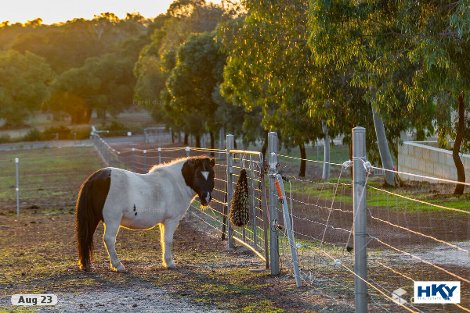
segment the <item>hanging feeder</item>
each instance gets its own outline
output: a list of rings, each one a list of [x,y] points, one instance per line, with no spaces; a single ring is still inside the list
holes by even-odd
[[[241,169],[239,178],[237,182],[231,203],[230,209],[230,213],[229,217],[232,224],[239,227],[247,225],[249,221],[249,196],[247,176],[246,169]]]

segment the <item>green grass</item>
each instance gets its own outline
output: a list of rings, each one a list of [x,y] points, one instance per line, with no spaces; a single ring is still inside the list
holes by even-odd
[[[334,163],[338,163],[340,164],[349,159],[349,147],[346,145],[330,145],[330,162]],[[307,159],[312,160],[323,161],[323,147],[312,147],[311,145],[307,145],[306,148]],[[285,148],[281,148],[279,153],[285,155],[293,157],[300,158],[300,152],[298,148],[291,148],[287,149]]]
[[[367,195],[367,206],[370,208],[380,208],[404,211],[413,212],[436,211],[449,211],[444,209],[406,199],[393,195],[370,188],[368,188]],[[460,209],[461,210],[470,211],[470,197],[464,196],[460,197],[452,196],[440,196],[433,192],[423,192],[419,193],[411,188],[390,188],[384,189],[379,181],[369,181],[368,185],[407,197],[450,208]],[[292,182],[292,192],[294,195],[294,199],[301,200],[307,197],[312,203],[312,199],[317,200],[331,201],[335,193],[335,185],[338,179],[331,179],[325,182],[321,181],[317,182]],[[351,205],[353,204],[352,191],[352,187],[339,185],[335,198],[335,202],[340,202]],[[351,180],[341,178],[340,183],[350,184]],[[286,193],[289,193],[289,185],[286,185]]]
[[[15,205],[16,197],[15,187],[16,183],[15,158],[19,158],[20,202],[29,205],[33,202],[41,202],[49,199],[53,199],[58,202],[63,201],[69,202],[74,199],[81,183],[87,176],[103,165],[93,147],[70,147],[68,148],[50,148],[4,152],[0,153],[0,207],[5,206],[10,207]]]

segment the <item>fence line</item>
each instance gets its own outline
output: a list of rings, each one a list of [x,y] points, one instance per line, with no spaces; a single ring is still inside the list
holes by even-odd
[[[328,205],[319,204],[318,199],[325,198],[331,199],[339,196],[337,192],[325,193],[324,185],[329,184],[334,185],[336,190],[340,184],[347,185],[342,188],[350,188],[351,184],[339,182],[339,175],[336,182],[314,180],[300,179],[293,176],[287,176],[292,183],[298,185],[294,189],[292,197],[287,196],[291,202],[301,207],[300,212],[304,211],[308,208],[314,208],[323,213],[325,221],[329,221],[332,215],[330,214],[340,214],[344,218],[348,213],[351,218],[352,210],[347,209],[350,200],[344,198],[344,196],[340,196],[340,203],[347,205],[341,209],[339,206],[329,206],[333,209],[330,212]],[[468,250],[464,247],[460,247],[456,244],[442,239],[435,235],[428,235],[418,229],[414,229],[408,225],[404,226],[397,222],[392,221],[393,215],[389,214],[388,218],[382,214],[378,217],[374,211],[380,212],[384,210],[380,208],[372,210],[369,207],[368,214],[371,220],[396,228],[398,231],[404,230],[411,235],[431,240],[435,243],[439,243],[451,248],[457,252],[463,253],[462,258],[468,258]],[[368,184],[367,188],[377,192],[385,192],[386,197],[395,197],[398,199],[413,201],[422,205],[449,211],[458,214],[463,214],[468,215],[470,212],[455,208],[446,207],[418,199],[372,186]],[[334,233],[341,238],[340,233],[348,234],[352,234],[353,228],[350,230],[325,223],[321,223],[322,217],[318,215],[317,211],[309,211],[314,218],[299,216],[293,213],[294,218],[303,222],[319,226],[323,228],[323,234],[327,230]],[[467,283],[465,276],[459,275],[452,269],[447,269],[416,255],[414,252],[405,252],[409,256],[426,265],[443,270],[447,274],[460,280],[464,283]],[[294,226],[294,231],[299,238],[306,238],[315,242],[322,242],[322,233],[315,236],[299,231]],[[383,284],[376,279],[372,277],[365,280],[367,285],[374,290],[382,288],[384,290]],[[385,172],[379,168],[372,166],[366,161],[361,161],[369,177],[373,173]],[[319,165],[324,164],[320,161],[311,160],[294,157],[279,155],[280,158],[310,161]],[[397,305],[390,296],[379,293],[380,297],[390,301],[393,305]],[[429,311],[425,308],[418,308],[416,304],[408,303],[413,310],[420,311]],[[299,185],[309,184],[310,188],[316,184],[316,188],[299,189]],[[312,195],[316,196],[317,202],[313,201],[304,200],[303,197],[311,197]],[[457,184],[458,182],[446,180],[434,179],[438,181]],[[302,269],[302,263],[310,262],[303,257],[299,260]],[[370,302],[371,305],[383,308],[383,304]],[[459,309],[468,310],[464,305],[456,305]],[[368,245],[371,239],[380,239],[376,236],[369,236]],[[308,230],[313,228],[302,225],[302,229]],[[335,163],[331,165],[338,166],[345,165],[346,161],[342,164]],[[374,265],[374,260],[369,260],[370,265]],[[390,281],[384,280],[385,284],[390,285]],[[389,244],[390,249],[397,247]],[[405,216],[410,213],[402,212]],[[304,279],[310,275],[303,275]],[[403,273],[399,273],[405,276],[411,278]],[[354,247],[354,249],[360,249],[360,247]],[[326,253],[327,250],[320,250]],[[378,276],[374,272],[374,277]],[[400,249],[401,253],[405,250]],[[420,280],[419,278],[412,281]],[[388,270],[392,267],[388,266]]]
[[[417,218],[419,223],[421,213],[412,213],[407,209],[399,210],[397,201],[406,201],[455,214],[463,214],[467,218],[469,211],[436,204],[406,195],[376,187],[368,182],[369,178],[375,180],[374,174],[388,171],[374,166],[364,159],[346,160],[342,163],[327,162],[333,167],[332,172],[337,177],[329,180],[298,178],[289,166],[289,160],[304,160],[315,166],[321,166],[325,162],[282,155],[277,152],[276,144],[270,149],[268,164],[264,163],[259,152],[229,149],[212,149],[188,147],[126,150],[119,152],[101,140],[96,144],[108,151],[100,152],[112,162],[120,161],[139,169],[153,161],[176,158],[178,153],[216,153],[216,169],[222,174],[215,178],[216,184],[214,202],[205,212],[194,207],[193,214],[213,228],[224,237],[229,229],[229,238],[253,250],[256,255],[270,264],[272,272],[277,262],[283,264],[300,265],[300,278],[305,282],[323,285],[318,288],[326,290],[330,279],[311,280],[319,275],[335,275],[331,282],[338,288],[344,288],[351,285],[350,279],[354,278],[371,289],[369,304],[372,308],[385,311],[394,306],[410,312],[428,311],[425,307],[412,303],[399,303],[391,296],[398,283],[376,271],[379,268],[395,274],[409,281],[416,281],[435,273],[425,268],[419,272],[401,269],[405,266],[400,260],[393,257],[377,260],[371,257],[368,262],[370,269],[370,276],[358,275],[352,268],[353,261],[349,252],[364,248],[360,246],[351,247],[349,239],[356,232],[353,225],[357,212],[354,207],[352,191],[353,185],[346,169],[355,162],[361,162],[366,175],[364,186],[376,197],[381,194],[387,197],[386,202],[378,205],[369,205],[367,212],[371,222],[378,223],[383,227],[372,224],[365,245],[374,254],[397,253],[408,256],[440,272],[458,279],[467,285],[469,281],[455,270],[431,261],[413,251],[407,252],[402,246],[403,230],[408,236],[408,240],[428,240],[434,244],[441,244],[459,253],[468,254],[469,250],[439,236],[431,233],[427,234],[420,229],[421,223],[417,229],[410,220]],[[248,227],[232,229],[228,220],[230,200],[228,196],[233,189],[240,169],[246,169],[249,173],[248,178],[252,218]],[[267,189],[267,193],[263,192],[265,186],[264,172],[267,168],[269,180],[282,169],[283,178],[289,181],[290,189],[284,200],[289,201],[292,232],[296,238],[295,248],[299,248],[298,253],[299,261],[292,261],[287,249],[275,249],[279,244],[277,232],[282,244],[288,235],[277,199],[276,190],[272,185]],[[351,275],[347,281],[336,274],[337,268],[341,268]],[[460,182],[436,178],[435,181],[456,184]],[[465,303],[456,307],[468,311]],[[396,201],[395,207],[390,206],[390,199]],[[399,215],[403,215],[405,225],[400,222]],[[392,260],[397,263],[394,268],[389,264]],[[365,197],[366,188],[358,198]],[[272,206],[274,210],[268,209],[268,204]],[[264,232],[266,236],[257,236]],[[394,171],[400,174],[410,174]],[[389,236],[392,240],[385,240]]]
[[[392,292],[399,287],[411,288],[410,283],[435,277],[435,280],[458,279],[462,285],[462,304],[454,304],[454,308],[469,312],[469,289],[470,281],[467,276],[469,260],[468,225],[470,211],[443,203],[437,204],[399,189],[391,191],[377,186],[381,178],[373,174],[388,171],[371,165],[366,160],[354,159],[339,163],[329,163],[332,168],[332,179],[322,180],[317,176],[307,173],[307,178],[299,178],[292,166],[292,161],[306,160],[313,166],[322,166],[324,162],[282,155],[273,150],[270,154],[271,159],[265,164],[260,153],[253,151],[183,147],[154,147],[143,149],[138,145],[121,147],[110,143],[96,133],[93,138],[96,149],[105,163],[111,166],[125,167],[140,172],[146,172],[151,166],[188,155],[215,154],[217,175],[212,204],[205,210],[199,210],[197,201],[193,203],[190,213],[225,237],[230,227],[228,192],[232,192],[241,169],[247,170],[250,193],[250,223],[245,227],[232,229],[232,241],[250,249],[264,262],[272,264],[278,261],[283,272],[292,272],[292,265],[298,265],[302,281],[325,293],[327,298],[331,286],[342,292],[346,301],[352,302],[352,279],[356,278],[365,283],[370,290],[369,307],[373,310],[393,311],[397,309],[422,312],[439,311],[438,307],[428,307],[410,302],[402,305],[393,300]],[[363,247],[349,245],[349,239],[354,233],[353,221],[356,215],[352,191],[353,185],[347,166],[360,161],[367,176],[367,217],[369,221],[366,247],[369,251],[368,264],[368,277],[354,273],[352,253]],[[68,193],[63,187],[51,186],[44,189],[36,187],[32,182],[42,180],[55,181],[54,177],[67,173],[39,172],[33,176],[23,172],[23,165],[35,160],[26,156],[19,156],[18,176],[15,183],[15,159],[0,159],[0,165],[7,170],[11,193],[8,200],[12,204],[28,194],[43,195],[50,191]],[[267,186],[265,177],[269,179],[281,172],[288,188],[284,200],[288,202],[292,231],[287,229],[275,189]],[[279,234],[277,254],[269,245],[277,245],[269,236],[274,233]],[[432,181],[455,185],[462,183],[446,179],[432,178]],[[90,156],[92,153],[70,153],[65,151],[64,156],[71,157]],[[298,261],[292,260],[290,248],[297,248]],[[290,231],[295,237],[295,247],[287,241]],[[400,175],[410,175],[426,178],[430,177],[397,171],[392,171]],[[437,250],[450,255],[446,258],[432,253]],[[230,163],[231,179],[227,179],[227,169]],[[268,210],[268,203],[274,207],[273,211]],[[79,186],[71,186],[70,192]],[[15,187],[19,196],[15,198]]]

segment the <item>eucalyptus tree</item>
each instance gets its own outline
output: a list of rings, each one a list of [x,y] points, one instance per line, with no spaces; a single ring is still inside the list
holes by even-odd
[[[42,58],[30,52],[20,53],[14,50],[0,51],[0,117],[6,120],[7,125],[14,126],[19,126],[23,124],[25,119],[34,112],[40,109],[42,105],[49,93],[50,84],[55,75],[48,63]]]
[[[436,113],[439,141],[444,145],[449,138],[454,139],[452,153],[457,172],[458,181],[465,182],[465,171],[459,155],[462,144],[467,145],[470,140],[470,135],[467,126],[469,122],[465,115],[470,106],[469,96],[470,90],[470,59],[468,51],[470,51],[470,13],[468,0],[458,1],[405,1],[396,7],[400,18],[397,22],[397,29],[400,30],[396,36],[401,45],[407,48],[406,57],[416,68],[411,77],[411,82],[406,90],[407,96],[410,100],[411,105],[415,107],[423,103],[433,106]],[[464,190],[464,185],[458,184],[455,189],[454,194],[462,194]],[[451,111],[457,111],[455,125],[451,120]]]
[[[120,112],[132,104],[133,88],[135,81],[132,71],[135,59],[125,58],[118,54],[106,54],[99,57],[90,58],[85,61],[84,65],[78,68],[73,68],[66,71],[59,75],[53,83],[50,97],[47,102],[47,108],[56,112],[63,112],[68,113],[71,117],[72,123],[89,123],[91,116],[92,110],[96,110],[99,117],[105,119],[107,111],[113,115]]]
[[[135,100],[151,112],[156,121],[167,124],[174,129],[181,129],[184,125],[181,119],[175,121],[173,112],[168,112],[164,105],[169,98],[166,84],[176,63],[176,56],[178,48],[193,34],[213,31],[218,23],[224,18],[224,11],[222,7],[211,3],[207,3],[203,0],[177,0],[172,3],[166,13],[159,16],[154,20],[151,26],[152,32],[149,44],[142,49],[138,60],[135,65],[134,73],[137,78],[134,95]]]
[[[201,136],[205,131],[209,131],[211,138],[211,148],[215,148],[215,133],[220,127],[216,117],[217,107],[218,103],[214,100],[213,93],[222,78],[222,69],[227,57],[220,50],[217,43],[214,39],[214,35],[210,33],[203,33],[190,36],[186,42],[178,48],[176,59],[176,66],[172,69],[166,85],[168,95],[164,104],[167,112],[169,112],[169,117],[182,122],[184,131],[191,134],[195,135],[196,141],[196,146],[200,147],[200,140]]]
[[[263,114],[260,106],[254,105],[252,101],[247,101],[246,93],[240,92],[243,88],[248,88],[253,91],[255,86],[250,79],[253,74],[243,73],[243,71],[249,71],[245,66],[242,70],[243,64],[234,53],[238,49],[237,47],[239,32],[244,22],[245,15],[224,21],[219,24],[216,37],[220,44],[222,51],[227,54],[227,63],[223,69],[223,78],[221,83],[217,92],[222,98],[220,102],[224,105],[219,106],[218,112],[219,116],[223,122],[223,126],[225,130],[234,134],[241,136],[245,144],[255,143],[260,138],[265,139],[263,145],[262,151],[264,156],[267,148],[267,132],[262,124],[262,118]],[[234,111],[236,119],[235,123],[230,121],[232,116],[228,116],[224,114],[227,111]]]
[[[30,21],[21,26],[0,26],[0,45],[12,48],[21,52],[29,51],[45,58],[54,70],[59,74],[71,68],[82,66],[85,60],[90,57],[95,57],[107,53],[113,53],[125,41],[137,38],[145,33],[145,20],[139,14],[128,14],[125,19],[120,19],[112,13],[103,13],[89,20],[81,18],[77,18],[66,22],[50,25],[41,24],[40,20]],[[12,32],[15,36],[8,34]],[[7,35],[5,39],[3,34]]]
[[[246,16],[237,20],[231,27],[220,28],[221,38],[229,53],[227,64],[224,71],[224,81],[222,85],[222,90],[229,90],[231,95],[236,97],[248,112],[259,107],[262,113],[262,125],[267,130],[278,130],[285,145],[298,146],[301,152],[302,160],[306,158],[305,143],[322,136],[321,121],[313,115],[309,116],[307,103],[311,96],[310,92],[311,80],[314,75],[314,69],[311,58],[311,52],[307,45],[307,21],[308,5],[303,1],[294,0],[273,2],[269,1],[256,1],[248,0],[242,2],[247,12]],[[305,176],[305,160],[301,164],[300,176]]]
[[[404,60],[403,53],[396,47],[396,43],[388,36],[395,30],[396,12],[393,7],[395,3],[380,0],[357,3],[349,0],[331,2],[323,1],[310,1],[311,46],[316,58],[317,65],[330,70],[336,75],[344,72],[347,79],[347,83],[352,87],[358,88],[372,113],[372,117],[382,165],[389,170],[394,169],[387,136],[394,143],[398,142],[401,131],[409,127],[411,119],[416,112],[406,105],[406,99],[402,81],[409,79],[407,70],[411,68],[410,63]],[[385,179],[386,184],[395,186],[396,178],[392,172],[386,172]],[[398,75],[398,69],[405,69],[405,75]]]
[[[311,1],[312,46],[319,58],[318,63],[325,65],[335,65],[336,70],[352,69],[350,84],[364,89],[364,96],[372,106],[377,134],[381,148],[386,148],[382,127],[379,116],[383,117],[389,138],[396,142],[400,131],[414,126],[422,136],[426,129],[432,134],[437,120],[438,134],[441,142],[456,129],[453,153],[458,172],[458,180],[464,180],[464,172],[458,153],[465,133],[463,117],[457,128],[451,127],[449,115],[451,111],[452,102],[458,104],[458,110],[464,110],[466,104],[464,94],[468,93],[469,79],[468,58],[470,14],[468,8],[468,0],[460,1],[386,1],[378,0],[358,3],[354,1],[343,0],[334,2],[326,1]],[[386,161],[384,149],[381,149],[382,162],[385,168],[390,168]],[[456,193],[463,192],[463,184],[456,187]],[[392,184],[391,179],[387,177],[387,183]],[[465,116],[459,111],[460,118]]]

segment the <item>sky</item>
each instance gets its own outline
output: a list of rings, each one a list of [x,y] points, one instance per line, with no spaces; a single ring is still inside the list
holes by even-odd
[[[62,22],[79,17],[90,19],[95,15],[105,12],[111,12],[122,18],[129,12],[139,12],[146,17],[154,17],[161,13],[165,12],[173,0],[0,0],[0,22],[5,21],[10,21],[10,23],[25,22],[40,17],[46,25],[58,22]],[[210,2],[220,3],[220,0],[213,0]]]

